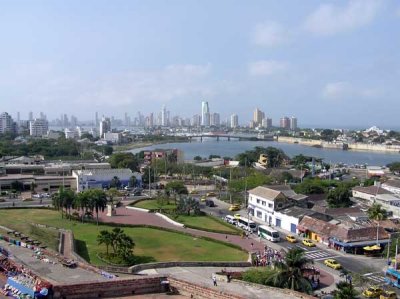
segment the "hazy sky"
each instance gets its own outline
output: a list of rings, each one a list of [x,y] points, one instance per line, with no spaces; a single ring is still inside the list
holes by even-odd
[[[201,111],[201,100],[209,101],[211,112],[220,112],[222,118],[237,112],[241,123],[249,121],[256,106],[276,121],[283,115],[297,115],[300,125],[370,126],[374,124],[387,127],[400,127],[400,101],[398,90],[400,86],[400,2],[394,0],[380,1],[365,0],[345,1],[272,1],[174,0],[108,1],[92,0],[38,1],[0,0],[0,111],[7,111],[15,116],[18,110],[26,120],[29,109],[37,116],[41,110],[52,118],[64,113],[76,115],[80,119],[94,119],[94,111],[122,118],[124,111],[130,114],[158,112],[164,103],[171,113],[190,116]]]

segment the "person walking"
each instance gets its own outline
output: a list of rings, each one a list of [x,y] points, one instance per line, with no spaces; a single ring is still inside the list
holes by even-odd
[[[217,286],[217,281],[216,276],[213,272],[212,277],[213,285],[216,286]]]

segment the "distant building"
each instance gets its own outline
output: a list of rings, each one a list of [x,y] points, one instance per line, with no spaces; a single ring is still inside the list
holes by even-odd
[[[184,156],[183,151],[176,149],[157,149],[153,150],[148,150],[143,152],[144,154],[144,158],[145,164],[151,164],[153,160],[163,159],[167,159],[169,162],[182,163],[184,162]]]
[[[111,122],[110,118],[103,117],[101,121],[100,120],[99,130],[100,134],[100,138],[104,138],[104,134],[108,132],[111,132]]]
[[[199,127],[201,124],[201,115],[196,114],[196,116],[195,114],[192,118],[192,126],[197,127]]]
[[[238,121],[238,116],[237,114],[233,114],[231,115],[230,126],[232,128],[237,128],[239,126]]]
[[[280,120],[280,128],[286,129],[290,129],[290,119],[287,117],[282,117]]]
[[[203,126],[210,126],[210,115],[209,106],[207,101],[203,101],[202,103],[201,124]]]
[[[264,128],[268,128],[266,129],[272,128],[272,118],[264,118],[262,121],[262,127]]]
[[[253,114],[253,118],[254,126],[260,126],[262,125],[262,121],[265,117],[265,116],[264,112],[263,112],[257,108],[256,108]]]
[[[30,121],[30,136],[39,137],[43,137],[41,136],[47,135],[48,131],[48,121],[45,119],[37,119]]]
[[[290,120],[290,129],[294,131],[297,130],[297,118],[293,116],[292,116]]]
[[[2,112],[4,113],[0,114],[0,134],[9,133],[16,133],[16,122],[15,124],[12,118],[7,112]]]
[[[167,126],[168,124],[167,117],[167,113],[166,106],[164,105],[162,106],[161,117],[161,126]]]
[[[218,113],[213,113],[209,116],[211,116],[210,121],[210,125],[219,127],[220,125],[220,114]]]
[[[73,129],[65,128],[64,130],[65,138],[68,139],[77,139],[78,137],[78,133],[77,131]]]
[[[120,133],[106,132],[108,133],[104,133],[104,137],[103,139],[110,143],[117,144],[121,143],[122,139],[122,134]]]

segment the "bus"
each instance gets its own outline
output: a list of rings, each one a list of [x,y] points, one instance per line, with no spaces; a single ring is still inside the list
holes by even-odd
[[[247,218],[241,217],[239,217],[237,224],[238,227],[252,232],[257,232],[257,227],[256,223],[252,221]]]
[[[279,242],[280,240],[279,232],[270,227],[262,225],[258,227],[258,236],[267,240],[274,242]]]

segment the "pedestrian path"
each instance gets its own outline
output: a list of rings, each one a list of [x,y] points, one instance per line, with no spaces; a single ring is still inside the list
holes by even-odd
[[[363,276],[372,281],[376,284],[385,284],[385,279],[384,275],[380,272],[375,272],[377,273],[367,273],[363,275]]]
[[[311,251],[307,251],[306,250],[305,255],[308,259],[316,260],[320,260],[338,257],[336,255],[332,255],[332,253],[321,250],[313,250]]]

